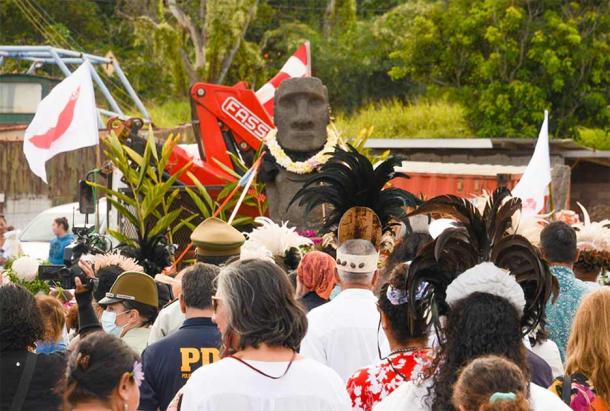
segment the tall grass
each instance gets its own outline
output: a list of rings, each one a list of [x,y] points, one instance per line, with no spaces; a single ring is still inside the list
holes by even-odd
[[[351,116],[340,114],[336,117],[335,124],[342,135],[348,137],[357,135],[359,131],[366,128],[373,127],[371,138],[449,138],[472,137],[474,134],[469,127],[465,118],[465,109],[460,104],[443,101],[420,101],[415,104],[406,105],[397,99],[383,102],[370,104],[359,110]]]
[[[407,105],[398,100],[390,100],[365,106],[352,115],[339,114],[334,122],[341,135],[347,137],[355,137],[363,129],[373,128],[370,138],[446,138],[471,137],[475,134],[470,129],[465,118],[465,110],[461,105],[440,100],[436,101],[420,101],[415,104]],[[150,101],[145,104],[156,127],[169,128],[191,122],[190,102],[186,99],[168,101],[160,103]]]
[[[169,100],[162,103],[146,102],[145,104],[151,118],[155,126],[161,128],[170,128],[191,122],[191,114],[190,103],[187,97],[182,100]]]

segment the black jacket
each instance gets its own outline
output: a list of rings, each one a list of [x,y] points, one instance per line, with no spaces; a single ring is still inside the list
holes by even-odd
[[[30,354],[36,356],[36,362],[33,374],[22,409],[24,411],[33,410],[59,410],[61,403],[61,393],[57,388],[65,375],[66,365],[65,353],[53,353],[51,354]],[[0,352],[0,411],[9,410],[18,388],[28,353],[24,351]]]

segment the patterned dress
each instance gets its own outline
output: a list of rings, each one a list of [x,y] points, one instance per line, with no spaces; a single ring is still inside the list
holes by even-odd
[[[429,349],[422,349],[417,351],[394,354],[376,364],[361,369],[355,372],[349,379],[347,383],[347,390],[350,396],[354,410],[370,411],[378,403],[391,393],[403,383],[418,376],[430,362],[429,353]]]
[[[610,408],[608,404],[604,399],[597,395],[593,385],[586,376],[580,373],[576,373],[571,376],[572,381],[571,388],[570,408],[575,411],[610,411]],[[563,377],[558,377],[549,388],[549,390],[561,398],[563,390]]]
[[[581,281],[576,279],[572,270],[563,266],[554,266],[550,268],[552,273],[558,280],[560,287],[560,292],[555,304],[547,303],[546,310],[546,322],[549,333],[549,339],[556,343],[560,351],[562,361],[565,361],[566,350],[573,319],[584,295],[589,291],[585,284]]]

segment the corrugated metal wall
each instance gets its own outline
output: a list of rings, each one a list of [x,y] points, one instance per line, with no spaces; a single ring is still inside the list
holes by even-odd
[[[71,152],[59,154],[47,162],[48,185],[30,171],[28,164],[23,153],[23,141],[0,141],[0,194],[4,193],[4,203],[0,205],[0,212],[5,213],[9,223],[23,229],[23,223],[27,223],[31,218],[50,206],[76,201],[78,197],[77,181],[84,177],[86,172],[96,167],[96,147],[91,147]]]

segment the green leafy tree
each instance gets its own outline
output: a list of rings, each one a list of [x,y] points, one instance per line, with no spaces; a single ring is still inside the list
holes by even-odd
[[[469,1],[457,0],[449,2],[433,2],[415,1],[400,6],[390,13],[401,13],[409,20],[405,26],[404,39],[391,56],[397,60],[390,73],[394,79],[411,79],[427,86],[432,90],[449,90],[469,108],[469,119],[477,134],[483,136],[534,136],[541,123],[544,109],[550,109],[552,116],[552,126],[556,135],[573,136],[577,125],[602,126],[610,119],[608,92],[610,81],[610,15],[607,2],[571,2],[555,0],[540,1],[486,0]]]
[[[185,79],[188,84],[198,81],[205,81],[222,84],[226,80],[236,56],[244,56],[253,57],[252,48],[256,46],[245,40],[246,33],[256,15],[258,0],[238,0],[229,2],[221,0],[180,1],[176,0],[160,0],[156,2],[127,1],[121,7],[125,14],[134,20],[134,24],[139,27],[138,34],[139,41],[152,47],[155,57],[166,61],[177,85],[183,86]],[[257,65],[256,58],[253,66]]]

